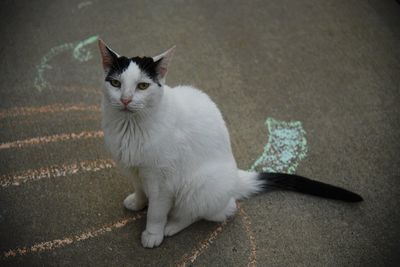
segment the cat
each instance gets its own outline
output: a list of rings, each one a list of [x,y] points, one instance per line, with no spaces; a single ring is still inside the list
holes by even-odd
[[[220,223],[236,213],[236,200],[243,199],[255,194],[275,189],[291,190],[322,197],[351,202],[358,202],[364,200],[359,195],[344,189],[299,176],[280,173],[253,172],[238,169],[231,147],[229,134],[221,113],[216,105],[205,93],[191,86],[179,86],[172,88],[166,85],[165,80],[169,64],[175,51],[175,46],[163,53],[154,57],[127,57],[118,55],[100,39],[98,43],[105,75],[102,105],[102,126],[106,146],[124,175],[130,177],[133,182],[135,192],[127,196],[123,203],[128,210],[139,211],[148,206],[146,227],[141,236],[142,245],[147,248],[152,248],[160,245],[165,236],[172,236],[197,221],[203,219]]]

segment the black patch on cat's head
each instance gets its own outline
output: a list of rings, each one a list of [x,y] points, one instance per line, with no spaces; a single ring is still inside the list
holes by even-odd
[[[133,62],[138,65],[138,66],[142,72],[146,73],[147,76],[160,86],[161,86],[158,79],[157,67],[160,61],[154,62],[153,58],[149,57],[136,57],[128,58],[124,56],[120,56],[122,57],[114,57],[113,59],[113,63],[107,75],[106,79],[107,81],[110,77],[122,74],[128,67],[131,62]]]
[[[157,67],[160,61],[154,62],[153,58],[149,57],[134,57],[130,59],[132,61],[138,65],[141,70],[142,71],[146,73],[148,77],[152,79],[154,82],[158,83],[158,78]]]
[[[111,67],[108,72],[107,77],[109,77],[119,75],[123,73],[128,67],[130,63],[130,59],[126,57],[123,56],[119,57],[114,56],[113,59],[113,63]]]

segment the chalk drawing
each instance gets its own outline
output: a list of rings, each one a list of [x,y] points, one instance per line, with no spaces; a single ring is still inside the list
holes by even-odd
[[[24,116],[30,116],[38,114],[43,114],[63,112],[80,112],[84,111],[93,112],[100,112],[100,107],[96,105],[89,105],[82,103],[83,104],[72,105],[54,104],[45,106],[35,107],[16,107],[4,110],[0,110],[0,119],[3,119],[11,117]]]
[[[216,228],[210,232],[206,239],[203,240],[198,243],[196,247],[192,250],[190,254],[184,254],[181,259],[177,262],[176,266],[182,267],[186,266],[187,263],[194,263],[198,256],[200,256],[204,251],[208,249],[210,245],[222,231],[224,226],[229,222],[225,221],[219,224],[218,224]]]
[[[98,36],[96,35],[97,36],[92,36],[84,40],[77,43],[73,50],[73,54],[74,58],[81,62],[84,62],[90,60],[92,57],[91,51],[86,48],[86,46],[93,43],[98,40]]]
[[[5,258],[14,257],[18,255],[22,256],[31,253],[37,253],[51,250],[69,245],[73,243],[80,242],[112,231],[112,230],[121,228],[134,221],[141,219],[145,214],[144,212],[138,212],[140,213],[135,213],[132,217],[124,219],[118,221],[113,223],[107,224],[97,229],[87,231],[77,235],[66,237],[59,239],[37,243],[29,247],[21,247],[3,252],[3,257]]]
[[[78,4],[78,9],[81,9],[90,5],[92,5],[92,2],[90,1],[84,1]]]
[[[9,127],[16,129],[16,127],[37,127],[37,121],[33,120],[31,119],[33,118],[20,118],[17,120],[10,120],[7,122]],[[90,122],[88,121],[93,121],[93,123],[98,123],[101,119],[100,114],[82,114],[84,115],[78,114],[80,115],[79,118],[80,121],[85,121]],[[0,146],[1,148],[1,144]]]
[[[98,39],[97,35],[88,38],[82,41],[77,42],[73,42],[64,44],[51,48],[49,52],[43,56],[37,68],[37,75],[34,81],[34,87],[40,92],[45,89],[48,89],[50,86],[49,82],[44,78],[44,74],[46,70],[51,69],[50,61],[56,56],[68,50],[72,50],[72,54],[75,59],[81,62],[84,62],[89,60],[93,57],[91,51],[85,47],[94,42]]]
[[[18,140],[4,143],[0,143],[0,150],[4,149],[17,148],[23,148],[29,146],[36,145],[40,145],[57,142],[64,141],[84,139],[95,138],[100,138],[104,136],[103,131],[85,131],[78,133],[66,133],[47,136],[43,136],[22,140]]]
[[[250,169],[253,170],[272,172],[294,173],[300,161],[305,158],[308,150],[307,145],[306,134],[300,121],[292,121],[288,122],[276,120],[272,118],[268,118],[265,123],[269,133],[268,141],[261,156],[257,159]]]
[[[47,178],[53,178],[62,177],[79,173],[90,172],[97,172],[106,169],[110,169],[115,167],[115,162],[110,159],[99,159],[95,160],[88,160],[77,162],[70,164],[54,165],[38,169],[31,169],[27,170],[14,174],[0,175],[0,186],[4,188],[11,186],[19,186],[22,184],[29,182],[36,181]]]
[[[261,156],[255,162],[249,170],[255,170],[260,168],[264,171],[275,171],[293,173],[302,159],[304,159],[307,153],[307,143],[304,129],[299,121],[286,122],[267,118],[266,123],[267,129],[269,134],[268,141]],[[115,163],[109,159],[103,160],[85,161],[69,165],[55,166],[34,170],[29,170],[16,175],[6,175],[0,176],[1,186],[6,187],[13,185],[17,186],[25,182],[39,180],[45,178],[59,177],[82,172],[90,172],[113,168],[115,167]],[[96,230],[85,232],[79,235],[35,244],[30,247],[23,247],[9,250],[3,253],[3,257],[14,257],[18,255],[22,256],[29,253],[48,251],[95,237],[125,226],[129,223],[141,218],[144,214],[140,213],[131,218],[121,220],[115,223],[108,224]],[[184,254],[177,264],[179,266],[186,266],[186,264],[192,264],[198,257],[204,253],[223,230],[228,222],[223,222],[210,232],[206,238],[198,243],[192,251],[188,254]],[[256,238],[251,226],[251,220],[240,203],[237,203],[239,216],[241,217],[244,230],[249,240],[250,253],[248,259],[248,266],[256,266]],[[90,138],[100,134],[102,132],[97,132],[94,134],[85,132],[82,134],[72,136],[68,135],[55,138],[55,142],[64,140],[65,138],[70,139]],[[27,109],[20,113],[33,113],[43,111],[40,109],[34,111]],[[52,108],[46,107],[44,112],[52,111]]]
[[[248,267],[252,266],[256,266],[256,249],[257,251],[256,244],[256,238],[254,233],[251,227],[252,222],[251,221],[245,210],[239,202],[237,202],[237,206],[239,214],[240,218],[241,217],[244,230],[245,231],[249,241],[249,245],[250,251],[248,258]]]
[[[265,146],[262,154],[254,163],[249,170],[256,171],[278,172],[289,173],[294,173],[297,168],[300,161],[305,158],[308,150],[307,146],[306,133],[300,121],[292,121],[288,122],[276,120],[272,118],[267,118],[265,124],[269,133],[268,140]],[[256,258],[256,239],[253,231],[251,227],[251,221],[245,211],[244,207],[238,205],[239,214],[243,220],[244,226],[250,242],[250,252],[248,260],[248,266],[256,266],[257,263]]]

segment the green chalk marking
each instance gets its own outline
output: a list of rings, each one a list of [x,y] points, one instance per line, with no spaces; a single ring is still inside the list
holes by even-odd
[[[90,1],[85,1],[78,4],[78,9],[81,9],[90,5],[92,5],[92,2]]]
[[[287,173],[294,173],[301,160],[305,158],[308,150],[307,145],[306,134],[300,121],[290,121],[292,122],[279,121],[272,118],[268,118],[265,123],[269,133],[268,141],[261,156],[255,161],[250,170],[255,171],[280,172]]]
[[[73,50],[73,54],[74,58],[81,62],[84,62],[90,60],[92,57],[91,51],[87,49],[86,49],[85,45],[86,46],[93,43],[98,40],[98,36],[92,36],[78,43]]]
[[[37,75],[34,81],[34,87],[40,92],[45,89],[49,89],[50,85],[49,83],[44,77],[45,70],[52,69],[52,67],[49,63],[54,57],[68,50],[72,50],[72,54],[75,59],[81,62],[84,62],[89,60],[93,57],[91,51],[85,47],[95,42],[98,38],[97,34],[88,38],[82,41],[63,44],[55,47],[51,48],[49,52],[43,56],[37,68]]]
[[[44,89],[49,87],[49,83],[44,79],[44,74],[45,70],[53,68],[47,63],[55,56],[65,51],[73,48],[75,46],[71,43],[66,44],[61,45],[51,48],[49,52],[44,56],[42,58],[39,65],[37,67],[37,75],[34,81],[34,85],[35,87],[38,91],[42,91]]]

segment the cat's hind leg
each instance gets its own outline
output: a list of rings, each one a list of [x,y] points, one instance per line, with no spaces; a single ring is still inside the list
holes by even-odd
[[[129,210],[136,211],[138,211],[144,209],[147,205],[147,199],[143,192],[140,192],[140,190],[136,190],[135,193],[133,193],[129,195],[124,199],[123,203],[125,208]]]
[[[174,235],[179,232],[191,225],[191,224],[196,221],[194,220],[188,216],[189,217],[185,217],[183,216],[179,217],[173,216],[173,217],[169,219],[164,230],[164,236],[170,236]]]
[[[226,206],[221,210],[214,214],[209,215],[204,218],[207,220],[217,222],[222,222],[224,221],[235,214],[237,209],[236,202],[234,198],[231,198]]]
[[[194,219],[188,215],[184,216],[179,216],[173,215],[168,221],[166,226],[164,230],[164,236],[172,236],[186,228],[199,219]],[[211,221],[218,222],[222,222],[236,213],[237,207],[235,199],[231,198],[223,209],[218,211],[215,213],[210,215],[204,216],[204,219]]]

